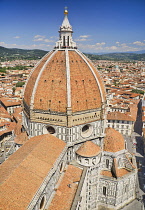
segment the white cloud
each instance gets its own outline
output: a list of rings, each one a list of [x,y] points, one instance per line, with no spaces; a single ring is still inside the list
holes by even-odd
[[[60,39],[56,36],[51,36],[50,39],[54,39],[57,40]]]
[[[86,42],[78,42],[78,44],[77,45],[80,50],[84,52],[93,52],[91,53],[98,52],[120,52],[137,51],[144,50],[145,46],[145,45],[140,45],[141,42],[137,41],[133,43],[124,43],[116,42],[116,44],[112,45],[107,44],[109,43],[103,42],[99,42],[92,44],[90,44]],[[30,45],[22,45],[24,44],[18,45],[14,43],[12,44],[8,44],[2,41],[0,42],[0,46],[7,47],[7,48],[11,48],[30,49],[34,49],[51,50],[55,45],[55,41],[48,39],[44,36],[40,35],[35,35],[33,42],[34,40],[38,40],[39,41],[34,42]],[[82,40],[88,41],[90,39],[84,38],[79,38]]]
[[[45,38],[45,36],[40,35],[36,35],[35,34],[34,39],[37,38],[35,39],[40,38]]]
[[[140,41],[136,41],[132,43],[135,45],[141,46],[145,46],[145,43],[144,43]]]
[[[73,41],[79,41],[77,42],[84,41],[88,41],[92,40],[87,38],[91,36],[92,35],[80,35],[79,38],[78,38]]]
[[[5,42],[0,42],[0,45],[7,48],[13,48],[28,49],[39,49],[46,50],[50,50],[55,46],[53,45],[39,44],[25,45],[10,44],[6,44]]]
[[[4,47],[12,48],[17,46],[17,44],[7,44],[4,42],[0,42],[0,45]]]
[[[106,44],[105,42],[100,42],[102,43],[96,43],[96,46],[102,46]]]
[[[55,42],[53,40],[45,39],[42,41],[47,42]]]
[[[19,39],[20,37],[20,36],[16,36],[12,38]]]
[[[123,43],[117,42],[116,45],[112,45],[112,46],[107,45],[107,43],[103,42],[99,42],[101,43],[91,44],[93,45],[85,44],[78,44],[78,48],[82,51],[87,52],[93,52],[91,53],[98,52],[123,52],[134,51],[138,51],[142,49],[142,47],[135,47],[130,43],[126,44],[128,43]]]
[[[141,50],[138,48],[134,48],[136,47],[129,46],[125,43],[121,43],[123,44],[119,44],[118,46],[114,46],[106,47],[105,49],[108,51],[123,52],[133,51],[137,51]]]
[[[80,38],[86,38],[90,37],[90,35],[80,35]]]
[[[37,41],[35,42],[39,41],[43,41],[43,38],[36,38],[32,41]]]
[[[126,43],[124,43],[116,42],[117,46],[125,48],[126,47],[128,47]]]
[[[76,39],[73,41],[79,41],[77,42],[82,41],[89,41],[85,38],[80,38],[82,39]]]
[[[104,49],[109,50],[115,50],[119,49],[115,46],[110,46],[112,47],[107,47]]]
[[[123,44],[118,45],[123,48],[128,48],[129,46],[128,47],[126,43],[121,43]]]
[[[52,40],[50,40],[45,37],[46,36],[39,35],[35,35],[33,41],[38,42],[55,42]]]
[[[90,44],[78,44],[77,46],[81,49],[86,51],[87,50],[93,50],[93,52],[97,51],[98,50],[103,50],[103,45],[107,44],[104,42],[100,42],[102,43]]]
[[[45,36],[39,35],[35,35],[34,38],[33,42],[34,41],[39,42],[39,41],[43,41],[45,38]]]
[[[3,45],[1,46],[5,45],[5,42],[0,42],[0,45]]]

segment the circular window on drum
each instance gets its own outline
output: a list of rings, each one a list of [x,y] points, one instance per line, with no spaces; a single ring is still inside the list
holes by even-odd
[[[50,126],[49,126],[46,128],[49,134],[55,134],[55,131],[54,127]]]
[[[89,124],[87,124],[83,126],[81,132],[81,136],[84,137],[88,137],[92,134],[93,130],[93,127]]]

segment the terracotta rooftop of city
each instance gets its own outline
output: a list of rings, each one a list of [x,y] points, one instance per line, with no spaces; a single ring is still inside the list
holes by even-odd
[[[1,102],[7,107],[12,106],[21,105],[21,102],[19,101],[14,100],[10,98],[0,98]]]
[[[128,121],[134,121],[134,119],[130,116],[129,115],[130,113],[129,112],[125,113],[120,113],[122,112],[114,111],[116,112],[112,112],[108,113],[107,118],[107,120],[117,120],[121,121],[119,120]]]

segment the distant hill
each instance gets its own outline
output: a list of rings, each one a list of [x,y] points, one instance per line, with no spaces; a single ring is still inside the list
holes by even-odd
[[[47,51],[36,49],[32,50],[28,50],[13,48],[7,48],[0,46],[0,61],[12,60],[21,59],[26,59],[31,60],[35,59],[33,60],[39,59],[44,56],[47,52]]]
[[[108,54],[98,55],[90,54],[86,54],[86,56],[90,58],[92,60],[105,60],[120,61],[145,61],[145,53],[141,54],[131,53],[110,53]]]
[[[140,50],[142,51],[127,51],[126,53],[129,53],[134,54],[132,53],[137,54],[144,54],[145,52],[145,50]],[[86,52],[88,54],[101,55],[105,54],[109,54],[111,53],[102,52],[98,53],[94,53]],[[119,53],[123,53],[125,52],[113,52],[119,54],[117,53],[121,54]]]
[[[47,51],[36,49],[32,50],[28,50],[13,48],[9,48],[1,47],[0,45],[0,61],[12,60],[21,59],[28,59],[26,60],[38,59],[42,58],[47,52]],[[141,52],[137,53],[111,53],[99,55],[96,54],[84,53],[85,54],[92,60],[104,60],[121,61],[145,61],[145,53],[140,54]]]

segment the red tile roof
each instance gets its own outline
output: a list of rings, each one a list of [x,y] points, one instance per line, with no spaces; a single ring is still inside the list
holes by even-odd
[[[7,209],[16,209],[14,210],[26,209],[35,194],[42,183],[44,179],[47,175],[64,149],[66,144],[61,140],[49,134],[45,134],[47,135],[42,135],[34,137],[29,140],[18,150],[12,155],[1,165],[0,176],[1,189],[0,194],[1,200],[0,205],[0,209],[6,210]]]
[[[115,111],[116,112],[109,112],[107,116],[107,120],[117,120],[130,121],[134,121],[134,119],[130,116],[129,115],[130,113],[129,112],[123,113]]]
[[[29,81],[26,86],[24,94],[24,98],[27,104],[30,106],[30,102],[32,94],[32,93],[35,83],[36,80],[40,70],[43,66],[49,57],[50,57],[51,53],[50,53],[46,56],[44,56],[44,57],[38,65],[36,66],[34,71],[32,70],[33,71],[29,79]]]
[[[76,152],[78,155],[86,157],[91,157],[95,156],[99,154],[101,150],[99,146],[95,144],[91,141],[86,141],[86,142],[81,145],[81,146]]]
[[[105,133],[106,133],[106,137],[104,139],[104,151],[111,152],[117,152],[121,150],[125,149],[125,144],[124,139],[121,133],[120,133],[114,129],[112,128],[106,128]]]
[[[71,165],[69,165],[64,175],[60,184],[60,185],[56,191],[56,192],[48,209],[49,210],[59,210],[61,209],[66,210],[70,210],[78,187],[78,183],[80,180],[82,173],[82,169],[76,167]]]
[[[125,168],[118,168],[117,162],[116,158],[114,158],[114,162],[115,172],[116,177],[121,177],[129,173],[131,172]]]
[[[12,106],[21,105],[21,102],[19,101],[14,100],[14,99],[3,97],[4,98],[0,98],[0,101],[7,107]]]
[[[27,133],[25,132],[18,134],[14,139],[14,141],[15,143],[23,145],[28,139]]]
[[[44,64],[46,64],[38,81],[38,84],[34,96],[34,109],[44,110],[48,110],[60,112],[66,112],[67,104],[67,89],[66,66],[66,55],[65,50],[58,50],[52,57],[47,64],[46,61],[49,57],[49,56],[44,57],[44,58],[34,70],[27,83],[24,95],[24,99],[29,107],[35,82],[41,70],[44,66]],[[94,67],[89,60],[89,66],[87,62],[86,63],[86,58],[82,54],[83,58],[79,55],[77,51],[70,50],[72,51],[68,51],[69,58],[70,76],[71,99],[72,103],[72,111],[75,112],[91,109],[101,108],[102,102],[105,98],[105,89],[101,78],[95,67]],[[98,80],[97,82],[91,70],[90,66],[93,70]],[[101,93],[99,87],[99,83],[102,91],[102,98]]]
[[[109,177],[113,177],[113,176],[111,172],[112,171],[102,170],[101,173],[101,175]]]

